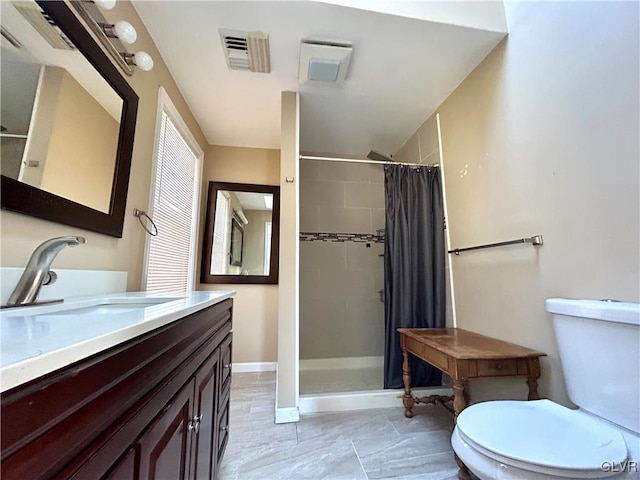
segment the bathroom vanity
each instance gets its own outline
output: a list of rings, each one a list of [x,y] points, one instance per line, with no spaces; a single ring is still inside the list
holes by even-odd
[[[228,440],[228,417],[231,379],[232,321],[232,292],[192,292],[185,298],[164,298],[134,294],[89,299],[48,307],[31,307],[2,311],[2,390],[1,420],[2,475],[4,479],[82,478],[136,479],[141,478],[199,478],[214,479]]]

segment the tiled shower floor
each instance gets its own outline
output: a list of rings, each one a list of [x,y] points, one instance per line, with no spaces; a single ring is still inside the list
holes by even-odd
[[[317,370],[304,370],[300,371],[300,394],[340,393],[345,392],[375,390],[383,389],[383,366],[378,367],[351,369]]]

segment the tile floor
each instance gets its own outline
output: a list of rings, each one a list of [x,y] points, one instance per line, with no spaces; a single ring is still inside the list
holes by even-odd
[[[304,415],[299,423],[274,425],[275,387],[275,374],[271,372],[233,374],[230,414],[230,438],[220,471],[220,480],[355,479],[381,479],[385,478],[442,480],[457,479],[457,469],[450,444],[450,435],[453,425],[451,418],[437,406],[418,406],[412,419],[404,418],[402,407],[386,409]]]

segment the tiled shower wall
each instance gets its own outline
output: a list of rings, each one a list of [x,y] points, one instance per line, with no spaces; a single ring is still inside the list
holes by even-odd
[[[372,356],[383,356],[384,328],[384,307],[377,292],[383,288],[383,244],[374,241],[359,243],[354,242],[300,241],[300,359],[309,359]],[[384,174],[382,165],[340,163],[303,160],[300,167],[300,232],[309,232],[376,234],[377,229],[384,229]]]

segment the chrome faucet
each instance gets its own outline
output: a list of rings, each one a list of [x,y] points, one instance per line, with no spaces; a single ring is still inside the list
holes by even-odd
[[[22,275],[16,287],[10,296],[6,306],[9,307],[26,306],[36,304],[38,295],[41,287],[55,282],[57,275],[49,269],[58,252],[67,246],[75,246],[86,243],[85,237],[68,236],[66,237],[58,237],[47,240],[37,247],[32,254]]]

